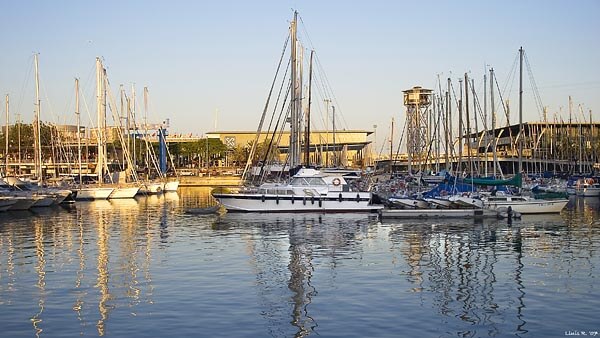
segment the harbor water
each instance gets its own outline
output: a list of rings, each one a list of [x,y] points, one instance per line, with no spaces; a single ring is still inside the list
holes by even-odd
[[[78,202],[70,207],[41,208],[33,211],[0,213],[0,337],[304,337],[561,337],[575,335],[598,336],[600,300],[600,198],[572,198],[561,214],[525,216],[520,220],[380,220],[373,214],[261,214],[224,213],[220,215],[187,214],[184,210],[212,204],[208,188],[180,188],[178,193],[114,201]]]

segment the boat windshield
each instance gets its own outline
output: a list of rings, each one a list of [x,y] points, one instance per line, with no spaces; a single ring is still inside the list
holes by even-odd
[[[290,185],[295,186],[326,186],[327,184],[323,179],[322,177],[294,177],[291,182]]]

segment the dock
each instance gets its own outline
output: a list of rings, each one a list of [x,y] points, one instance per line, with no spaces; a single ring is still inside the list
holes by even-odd
[[[379,213],[381,219],[392,219],[437,218],[498,218],[498,211],[487,209],[382,209]]]

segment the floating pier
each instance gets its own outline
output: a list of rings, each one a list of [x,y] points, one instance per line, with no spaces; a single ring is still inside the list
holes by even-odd
[[[487,209],[382,209],[379,213],[381,219],[416,218],[498,218],[498,211]]]

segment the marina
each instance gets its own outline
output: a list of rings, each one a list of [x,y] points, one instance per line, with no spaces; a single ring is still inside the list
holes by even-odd
[[[120,200],[81,201],[69,207],[40,208],[33,211],[0,213],[0,320],[3,336],[69,337],[74,336],[183,336],[240,337],[245,336],[282,337],[317,335],[331,337],[399,336],[560,337],[570,330],[594,332],[598,329],[594,316],[588,315],[600,305],[593,276],[599,273],[597,250],[600,246],[600,199],[573,196],[561,214],[529,215],[513,220],[454,218],[450,222],[443,219],[378,219],[375,215],[360,213],[253,214],[233,213],[189,214],[186,210],[210,206],[213,201],[208,188],[182,187],[178,192]]]
[[[540,10],[538,3],[436,3],[432,12],[420,3],[303,1],[300,9],[285,1],[219,3],[107,1],[102,11],[89,2],[68,4],[15,2],[7,5],[1,45],[11,47],[0,55],[0,89],[4,95],[0,129],[0,337],[49,337],[531,337],[598,336],[600,249],[600,130],[596,36],[600,3],[582,0],[565,15],[565,4],[544,3],[544,18],[530,15]]]

